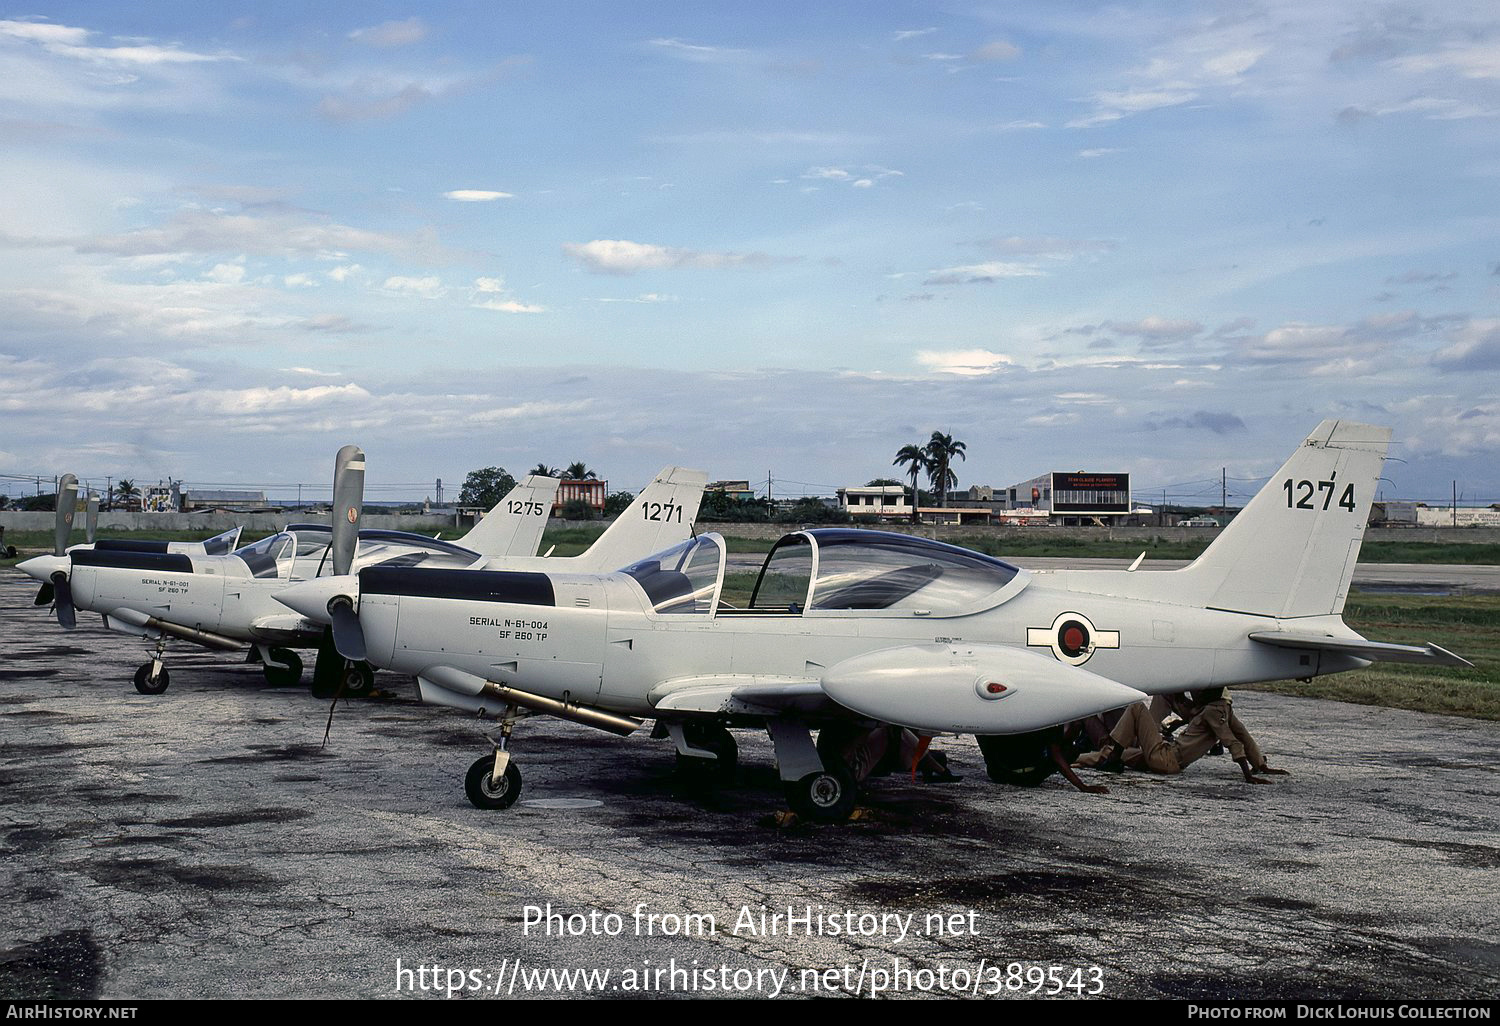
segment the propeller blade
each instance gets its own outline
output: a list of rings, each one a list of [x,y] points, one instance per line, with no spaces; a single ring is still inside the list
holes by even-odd
[[[55,594],[57,618],[60,625],[66,629],[72,630],[76,625],[76,611],[71,594],[71,589],[68,576],[62,573],[56,573],[52,579]]]
[[[94,543],[97,530],[100,507],[100,500],[98,494],[90,494],[87,499],[86,510],[86,542]]]
[[[366,661],[367,656],[366,643],[357,613],[346,601],[338,601],[330,604],[329,611],[335,647],[339,654],[348,660],[356,662]]]
[[[54,587],[50,581],[45,581],[40,586],[34,600],[34,605],[38,606],[49,605],[54,601]]]
[[[78,485],[76,475],[64,474],[59,480],[55,506],[55,526],[54,555],[61,556],[66,553],[68,541],[71,534],[77,505]]]
[[[362,511],[365,470],[365,455],[358,446],[346,445],[340,449],[336,457],[331,514],[332,547],[331,558],[335,575],[350,574],[357,546],[359,521]]]

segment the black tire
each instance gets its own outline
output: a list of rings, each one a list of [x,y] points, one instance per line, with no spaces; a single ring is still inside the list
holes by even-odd
[[[716,760],[677,754],[677,772],[684,781],[697,785],[725,785],[734,783],[737,771],[738,747],[731,733],[719,723],[684,723],[684,735],[689,745],[716,753]]]
[[[1058,770],[1049,753],[1049,745],[1056,737],[1055,728],[1023,734],[990,736],[977,736],[976,740],[984,757],[988,776],[995,783],[1023,787],[1037,787]]]
[[[141,665],[134,675],[134,685],[137,691],[144,695],[159,695],[166,691],[170,682],[170,675],[168,670],[164,665],[155,679],[150,678],[152,663],[148,662]]]
[[[297,653],[291,650],[282,648],[272,648],[269,654],[276,661],[285,664],[284,667],[273,666],[270,662],[263,664],[263,672],[266,682],[273,687],[294,687],[299,684],[303,670],[303,663]]]
[[[476,760],[467,771],[465,782],[465,790],[468,800],[477,808],[489,810],[503,810],[513,805],[522,790],[522,776],[515,761],[510,761],[498,785],[492,783],[495,754],[491,753]]]
[[[847,821],[853,812],[858,798],[858,787],[849,771],[841,765],[832,765],[820,772],[811,773],[796,781],[784,782],[785,793],[792,811],[805,820],[822,823],[837,823]]]
[[[345,695],[357,698],[367,697],[374,690],[374,670],[367,662],[349,662],[344,671],[343,685]]]

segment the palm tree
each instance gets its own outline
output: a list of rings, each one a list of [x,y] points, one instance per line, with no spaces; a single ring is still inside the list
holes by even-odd
[[[957,441],[949,434],[934,431],[925,448],[929,479],[938,493],[940,506],[946,507],[948,489],[957,484],[958,477],[950,468],[954,458],[965,459],[966,442]]]
[[[127,507],[131,500],[139,497],[139,490],[130,479],[121,479],[115,489],[115,493],[118,501]]]
[[[560,476],[560,472],[555,468],[550,467],[540,461],[529,473],[533,475],[544,477],[556,477]]]
[[[568,465],[563,472],[564,477],[571,480],[597,480],[597,472],[588,469],[584,461],[578,461]]]
[[[898,451],[892,465],[909,464],[908,472],[911,478],[912,497],[911,520],[914,524],[918,522],[918,492],[917,481],[919,473],[928,468],[928,454],[922,446],[915,444],[907,444]]]

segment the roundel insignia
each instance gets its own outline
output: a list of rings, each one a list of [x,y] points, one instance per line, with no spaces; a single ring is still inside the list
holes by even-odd
[[[358,514],[356,508],[352,506],[347,509],[346,518],[349,523],[352,524],[356,523],[358,519]]]
[[[1048,627],[1032,627],[1027,629],[1027,646],[1049,648],[1060,661],[1077,666],[1087,662],[1098,648],[1119,649],[1121,636],[1118,631],[1097,629],[1087,617],[1077,611],[1061,612]]]

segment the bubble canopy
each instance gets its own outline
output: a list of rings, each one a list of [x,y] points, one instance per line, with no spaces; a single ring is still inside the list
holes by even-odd
[[[997,605],[1026,584],[1024,571],[999,559],[955,546],[909,535],[865,530],[819,529],[785,535],[770,551],[751,584],[746,581],[740,595],[732,583],[724,583],[724,545],[717,535],[706,535],[624,568],[646,592],[656,612],[860,615],[960,615]],[[715,593],[722,597],[716,604],[707,600]]]

